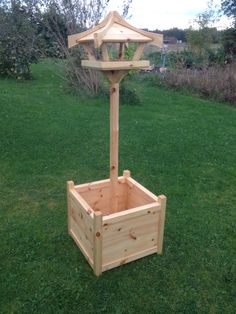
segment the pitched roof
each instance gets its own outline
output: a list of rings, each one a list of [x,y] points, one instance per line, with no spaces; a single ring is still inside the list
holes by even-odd
[[[150,42],[162,48],[163,42],[163,35],[145,31],[136,28],[131,25],[124,20],[116,11],[111,11],[102,22],[93,28],[84,32],[83,32],[68,36],[68,47],[70,48],[81,43],[90,42],[94,42],[94,47],[99,48],[103,42],[110,42],[108,43],[117,42],[131,42],[148,43]]]

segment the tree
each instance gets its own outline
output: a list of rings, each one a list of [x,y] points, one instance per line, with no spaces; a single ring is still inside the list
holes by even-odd
[[[11,76],[18,79],[26,78],[27,79],[31,77],[30,68],[30,64],[37,61],[37,41],[35,29],[36,26],[34,16],[31,10],[25,5],[24,5],[19,1],[11,1],[11,3],[6,1],[1,3],[0,12],[0,30],[1,28],[0,37],[0,75],[7,76]]]
[[[222,0],[221,3],[221,8],[224,14],[227,16],[231,18],[233,18],[234,24],[234,28],[236,28],[236,1],[234,0]]]
[[[208,6],[206,10],[198,15],[194,21],[198,28],[197,30],[191,27],[187,30],[187,41],[191,50],[201,59],[203,63],[208,63],[208,52],[211,46],[214,41],[215,35],[215,29],[213,26],[215,22],[218,18],[218,15],[216,9],[213,5],[213,1],[212,0],[208,2]]]

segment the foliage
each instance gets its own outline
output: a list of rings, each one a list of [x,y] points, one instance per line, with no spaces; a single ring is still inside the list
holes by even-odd
[[[33,75],[38,80],[20,83],[6,80],[0,81],[0,134],[4,134],[0,142],[0,287],[0,312],[25,314],[38,313],[78,314],[135,313],[222,313],[229,314],[235,312],[236,278],[235,258],[236,218],[235,204],[236,168],[236,137],[236,112],[235,108],[172,91],[149,86],[146,81],[136,84],[144,105],[139,107],[120,106],[120,171],[128,168],[137,180],[156,194],[164,194],[168,196],[163,255],[154,254],[104,273],[99,279],[95,278],[89,265],[72,239],[68,236],[67,227],[66,192],[65,182],[72,179],[77,184],[108,178],[109,172],[109,108],[102,98],[86,99],[63,93],[60,87],[64,82],[56,75],[57,67],[45,63],[33,65]]]
[[[224,31],[222,38],[222,42],[224,50],[228,60],[228,62],[232,62],[235,58],[236,60],[236,28],[232,28]]]
[[[0,36],[0,75],[5,76],[10,76],[19,79],[27,79],[31,77],[30,64],[36,62],[38,54],[37,47],[37,39],[35,31],[36,25],[34,15],[30,8],[20,3],[20,1],[14,1],[11,6],[0,6],[0,29],[1,27]]]
[[[222,0],[221,2],[221,6],[222,10],[226,16],[231,17],[233,18],[234,22],[234,28],[236,28],[236,1],[234,0]]]
[[[232,105],[236,105],[236,64],[232,65],[220,66],[217,65],[200,69],[201,68],[191,68],[187,69],[184,67],[178,66],[180,67],[174,69],[167,72],[165,76],[161,78],[157,78],[156,84],[160,85],[159,84],[180,90],[187,90],[191,92],[196,92],[199,94],[211,99],[215,99],[219,101],[225,101],[231,103]]]
[[[208,6],[206,10],[203,12],[197,15],[196,19],[194,21],[198,28],[199,29],[193,29],[195,28],[191,27],[187,30],[187,41],[190,49],[196,54],[203,60],[203,63],[207,63],[207,52],[211,44],[215,41],[217,41],[213,38],[215,38],[217,33],[216,29],[211,26],[215,23],[214,22],[218,19],[218,13],[217,15],[216,9],[213,5],[213,1],[212,0],[208,2]]]

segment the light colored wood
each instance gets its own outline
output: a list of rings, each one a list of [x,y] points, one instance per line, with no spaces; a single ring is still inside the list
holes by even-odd
[[[118,70],[114,71],[104,71],[105,76],[111,84],[119,83],[126,74],[129,71],[125,70]]]
[[[161,48],[163,47],[163,35],[145,31],[136,28],[125,21],[118,13],[114,11],[109,13],[107,17],[99,24],[93,28],[84,32],[68,36],[68,47],[70,48],[82,42],[94,42],[95,47],[99,47],[104,42],[147,42],[145,43],[151,42]]]
[[[110,60],[107,46],[104,42],[101,47],[102,53],[103,61],[109,61]]]
[[[86,31],[71,35],[68,36],[68,48],[71,48],[79,44],[80,40],[84,37],[95,32],[105,26],[106,24],[109,20],[112,13],[113,12],[110,12],[103,21],[93,28]]]
[[[81,197],[83,197],[85,201],[89,204],[93,211],[101,211],[104,215],[108,215],[112,213],[110,205],[110,185],[105,186],[107,187],[102,187],[95,190],[95,189],[82,192],[80,192]],[[118,202],[117,207],[117,211],[121,211],[125,209],[125,200],[124,196],[127,192],[127,184],[123,183],[119,180],[117,186]]]
[[[94,226],[93,224],[94,232],[94,254],[93,258],[94,264],[94,273],[97,277],[98,276],[102,273],[102,240],[103,236],[102,223],[102,213],[100,212],[95,212],[94,217]]]
[[[145,68],[150,66],[150,62],[148,60],[134,61],[100,61],[86,60],[82,60],[81,65],[86,68],[90,68],[99,70],[103,71],[118,70],[132,70],[138,69]]]
[[[123,173],[123,177],[125,178],[129,178],[131,176],[131,172],[128,170],[124,170]]]
[[[127,73],[129,71],[125,70],[118,70],[114,71],[104,71],[105,76],[111,84],[119,83]]]
[[[145,44],[143,43],[139,43],[139,44],[135,52],[132,60],[135,61],[141,60],[140,59],[142,56],[145,46]]]
[[[102,202],[106,203],[109,209],[109,180],[103,180],[77,186],[69,190],[69,200],[71,208],[71,235],[94,270],[94,273],[98,276],[104,271],[127,263],[142,257],[156,252],[161,253],[163,242],[166,197],[161,195],[157,197],[130,177],[130,172],[125,170],[122,177],[119,177],[118,189],[119,193],[119,201],[125,200],[125,190],[130,189],[133,198],[140,204],[144,201],[149,203],[145,205],[109,214],[104,216],[101,211],[94,211],[91,200],[93,201],[100,197]],[[94,212],[89,213],[89,207]]]
[[[93,50],[91,46],[92,45],[88,43],[84,43],[83,45],[84,51],[85,51],[87,56],[89,60],[96,60]]]
[[[111,14],[109,18],[106,23],[106,24],[103,28],[99,30],[95,33],[94,34],[94,44],[95,48],[99,48],[102,44],[103,42],[103,38],[111,27],[112,27],[113,23],[113,14]]]
[[[79,194],[79,192],[83,192],[92,190],[96,190],[96,189],[108,187],[110,183],[110,179],[104,179],[106,180],[101,180],[87,183],[78,185],[75,185],[75,189]],[[124,181],[124,180],[123,176],[119,176],[121,177],[118,177],[118,182],[123,183]]]
[[[77,236],[74,232],[75,231],[71,230],[70,234],[73,239],[77,245],[80,249],[82,253],[92,268],[93,268],[93,259],[92,257],[88,255],[87,250],[85,249],[83,244],[81,240],[79,240]]]
[[[102,271],[106,271],[111,269],[128,263],[141,258],[147,256],[151,254],[156,253],[156,247],[152,247],[154,248],[149,248],[144,250],[140,252],[135,252],[137,253],[128,256],[124,258],[119,258],[118,260],[114,260],[108,263],[103,265],[102,270]]]
[[[159,197],[158,195],[158,200],[161,206],[160,217],[159,223],[158,226],[158,239],[157,250],[160,255],[162,252],[163,247],[164,229],[165,220],[166,202],[166,196],[162,195],[160,195]]]
[[[70,219],[71,215],[71,208],[70,195],[69,197],[70,190],[74,189],[74,182],[72,181],[67,181],[67,202],[68,218],[68,232],[70,235],[71,225],[71,217]]]
[[[118,56],[120,60],[124,60],[125,56],[125,44],[124,43],[120,43],[119,46],[119,56]]]
[[[134,179],[130,177],[131,178],[127,178],[127,183],[128,183],[130,187],[135,187],[141,191],[147,196],[149,197],[154,201],[158,201],[158,197],[143,186],[135,180]]]
[[[111,218],[103,222],[103,264],[106,264],[114,260],[121,258],[125,258],[128,256],[144,250],[148,248],[156,247],[157,251],[157,229],[160,211],[158,206],[148,210],[139,211],[139,215],[134,216],[131,218],[129,213],[126,214],[125,220],[116,218],[116,222]]]
[[[110,206],[112,212],[117,212],[118,208],[118,186],[117,188],[118,180],[118,143],[119,137],[118,139],[119,133],[119,83],[110,84]]]
[[[124,211],[112,214],[108,216],[104,216],[103,218],[103,222],[107,224],[110,223],[110,224],[114,224],[120,222],[125,221],[128,219],[133,219],[140,216],[145,215],[147,215],[150,210],[155,211],[157,212],[161,210],[160,204],[158,202],[154,202],[156,203],[153,203],[141,206],[134,208],[128,209]]]
[[[131,176],[131,174],[129,170],[124,170],[123,172],[123,176],[125,180],[126,186],[126,188],[124,192],[124,201],[125,209],[129,209],[128,204],[128,186],[126,180],[127,178]]]
[[[83,208],[85,211],[87,215],[88,219],[92,220],[93,216],[93,211],[92,209],[86,201],[73,189],[74,190],[70,190],[70,195],[72,202],[74,199],[75,204],[77,204],[78,208],[78,209]]]

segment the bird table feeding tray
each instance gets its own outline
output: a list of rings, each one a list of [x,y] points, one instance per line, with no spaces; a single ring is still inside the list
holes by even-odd
[[[102,71],[110,83],[110,179],[78,185],[71,181],[67,181],[68,219],[68,231],[95,272],[98,277],[102,272],[153,253],[162,253],[166,202],[165,195],[156,196],[132,178],[129,171],[125,170],[122,177],[118,177],[118,145],[119,123],[119,83],[125,74],[132,69],[141,69],[149,66],[149,61],[140,59],[146,44],[151,42],[161,47],[163,39],[161,35],[152,33],[137,29],[129,24],[116,12],[111,12],[104,20],[94,28],[82,33],[72,35],[68,37],[69,48],[79,44],[82,45],[89,60],[82,60],[83,67]],[[136,48],[131,60],[127,60],[126,53],[129,43],[134,43]],[[117,51],[117,58],[112,57],[114,53],[114,44]],[[102,59],[97,59],[99,54]],[[96,54],[95,49],[99,50]]]

